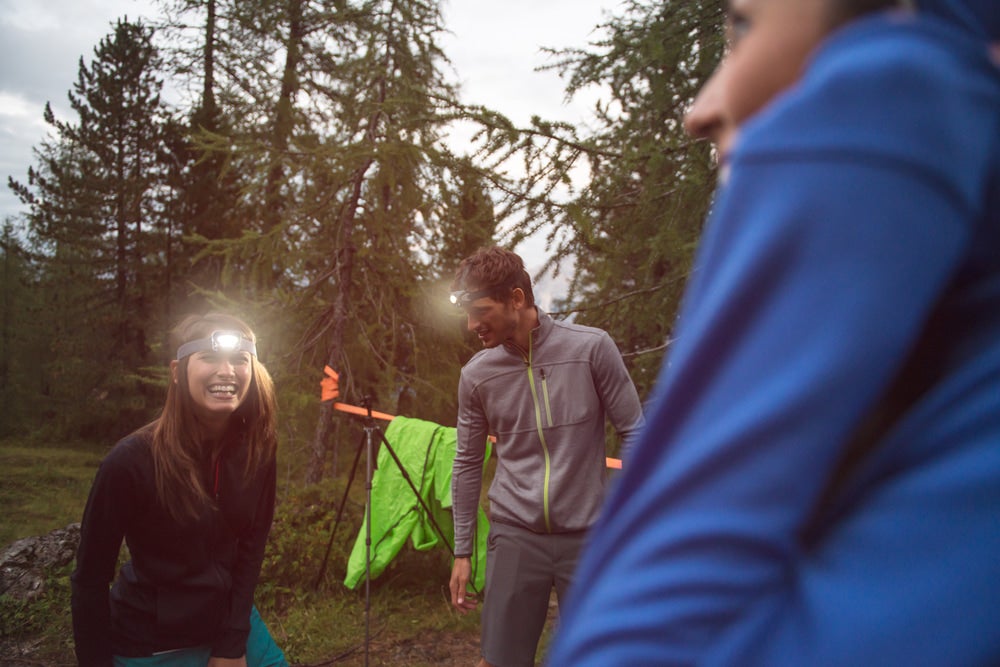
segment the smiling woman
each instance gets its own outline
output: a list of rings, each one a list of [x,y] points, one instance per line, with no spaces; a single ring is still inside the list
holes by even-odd
[[[278,666],[288,664],[251,603],[273,514],[275,494],[276,406],[271,376],[258,360],[254,333],[242,320],[225,314],[186,317],[174,330],[172,340],[176,355],[170,363],[171,380],[161,417],[119,442],[102,462],[85,508],[76,570],[72,576],[74,634],[79,665],[110,666]],[[123,539],[128,543],[131,559],[124,564],[109,594],[113,571]]]
[[[178,348],[177,359],[171,363],[172,379],[175,384],[179,382],[178,371],[182,360],[187,358],[187,385],[193,404],[194,412],[201,429],[209,438],[216,439],[224,433],[230,415],[240,407],[249,390],[253,377],[252,362],[256,355],[256,344],[241,331],[220,331],[213,331],[210,336],[185,343]]]

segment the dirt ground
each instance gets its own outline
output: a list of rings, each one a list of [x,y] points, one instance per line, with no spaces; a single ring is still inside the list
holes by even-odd
[[[369,640],[367,665],[371,667],[395,666],[418,667],[475,667],[480,657],[478,639],[471,642],[468,635],[435,632],[426,634],[416,639],[410,639],[398,642],[383,642],[376,637]],[[71,663],[56,662],[40,659],[34,654],[37,647],[30,644],[16,645],[0,641],[0,667],[71,667]],[[363,643],[344,654],[330,657],[325,661],[296,665],[292,667],[361,667],[365,665],[365,648]]]
[[[298,663],[291,667],[364,667],[366,663],[369,667],[476,667],[480,658],[478,635],[470,638],[469,633],[451,633],[444,631],[436,631],[399,641],[383,640],[375,630],[368,644],[367,663],[365,659],[365,647],[363,642],[339,655],[330,656],[320,662]],[[19,643],[0,640],[0,667],[72,667],[73,663],[40,659],[36,653],[40,647],[36,640]],[[550,604],[548,627],[552,627],[558,612],[554,598]]]
[[[394,665],[422,666],[475,667],[480,659],[478,639],[471,643],[468,635],[453,635],[443,632],[427,633],[418,639],[411,639],[389,644],[381,643],[376,639],[371,642],[369,648],[369,663],[372,667]],[[364,665],[364,650],[361,646],[358,651],[350,656],[349,660],[329,664],[355,667]]]
[[[480,659],[478,635],[471,639],[468,634],[437,631],[401,641],[391,642],[379,641],[377,635],[370,640],[368,648],[368,667],[404,666],[409,667],[475,667]],[[362,667],[366,665],[363,643],[347,654],[331,657],[327,661],[293,666],[294,667]],[[546,627],[550,629],[554,626],[558,613],[557,603],[554,594],[550,601]]]

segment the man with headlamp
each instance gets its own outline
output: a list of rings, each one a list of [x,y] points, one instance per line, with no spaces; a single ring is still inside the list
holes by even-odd
[[[506,667],[533,665],[553,583],[561,603],[569,584],[587,529],[596,520],[608,481],[605,463],[605,418],[627,442],[643,423],[641,403],[616,344],[604,330],[554,320],[535,305],[530,279],[518,254],[493,246],[462,260],[452,285],[451,302],[465,311],[469,330],[476,333],[484,348],[462,368],[459,390],[458,438],[452,482],[456,556],[450,582],[452,603],[462,614],[476,607],[476,597],[465,590],[469,581],[487,435],[496,435],[497,469],[489,491],[491,521],[484,606],[482,614],[481,666]]]
[[[73,627],[78,663],[83,667],[225,667],[279,667],[288,665],[252,603],[272,519],[275,499],[276,405],[273,385],[266,369],[258,360],[254,334],[243,321],[225,314],[186,317],[172,333],[175,357],[171,362],[166,400],[160,418],[118,442],[101,463],[84,512],[76,569],[71,577]],[[109,590],[122,541],[127,541],[130,556]]]

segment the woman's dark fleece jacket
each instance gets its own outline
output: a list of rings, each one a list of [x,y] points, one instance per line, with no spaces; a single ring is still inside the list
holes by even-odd
[[[157,499],[151,450],[152,430],[147,426],[117,443],[100,466],[85,509],[76,568],[72,576],[72,609],[77,658],[81,667],[112,665],[112,655],[145,656],[161,651],[196,646],[211,646],[213,656],[236,658],[245,654],[252,600],[273,515],[275,495],[275,464],[273,459],[250,480],[245,481],[246,449],[242,435],[233,435],[224,446],[217,464],[206,462],[206,481],[215,494],[216,508],[206,510],[199,519],[178,523]],[[130,556],[109,592],[123,537]]]

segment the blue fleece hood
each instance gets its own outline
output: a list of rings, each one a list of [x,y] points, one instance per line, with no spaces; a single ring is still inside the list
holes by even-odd
[[[917,4],[919,11],[941,17],[947,21],[990,41],[1000,40],[1000,3],[995,0],[918,0]]]

